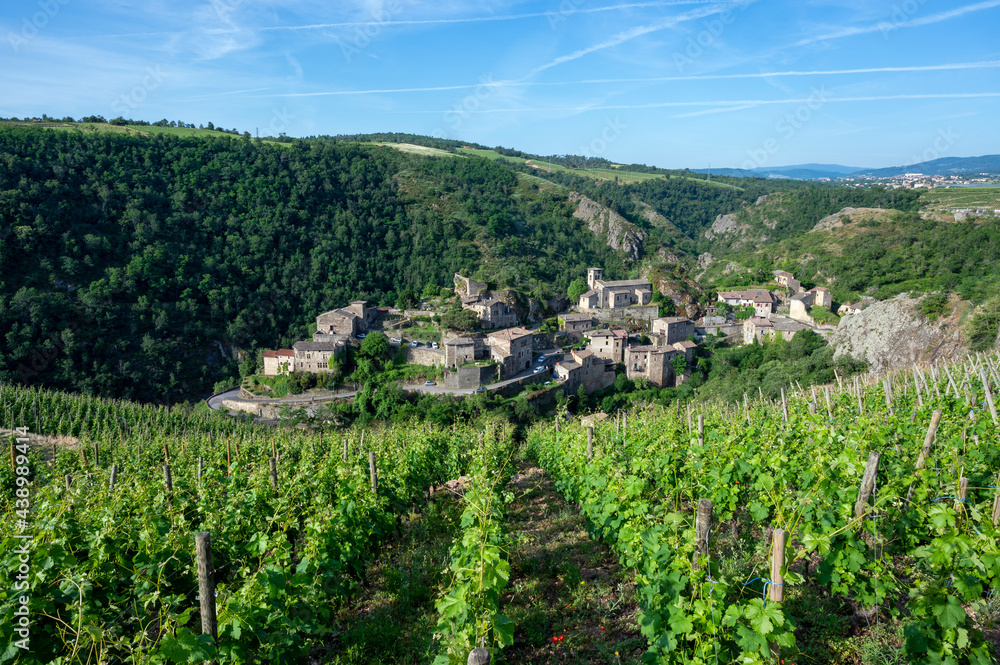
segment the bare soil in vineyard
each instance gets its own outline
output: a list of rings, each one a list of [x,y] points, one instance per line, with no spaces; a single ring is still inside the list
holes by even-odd
[[[62,435],[53,437],[30,433],[26,436],[29,440],[29,446],[42,454],[44,460],[51,461],[53,444],[62,449],[78,449],[82,442],[76,437]],[[0,428],[0,440],[9,440],[20,436],[16,431],[4,428]]]
[[[507,525],[513,539],[510,555],[511,579],[502,601],[502,611],[517,624],[514,644],[503,652],[503,662],[514,664],[527,663],[638,663],[646,648],[646,641],[639,631],[635,588],[631,573],[618,565],[615,557],[605,545],[589,538],[586,523],[575,505],[568,504],[555,490],[551,479],[543,470],[522,462],[509,486],[517,498],[509,507]]]
[[[310,660],[310,664],[351,665],[424,665],[433,660],[432,637],[438,618],[434,605],[442,587],[448,580],[449,549],[457,533],[463,505],[458,497],[429,503],[423,513],[403,522],[400,533],[384,544],[376,560],[369,567],[356,597],[348,601],[337,616],[334,633],[323,648],[317,649]]]

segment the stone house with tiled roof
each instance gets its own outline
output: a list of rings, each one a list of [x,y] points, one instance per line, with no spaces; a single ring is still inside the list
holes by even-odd
[[[358,300],[351,303],[346,307],[333,310],[321,314],[316,317],[317,332],[324,334],[334,334],[352,336],[367,331],[368,327],[378,315],[378,309],[367,307],[367,302]]]
[[[590,342],[587,348],[599,357],[617,363],[624,363],[625,351],[628,341],[628,332],[620,329],[600,329],[589,333]]]
[[[497,298],[480,296],[462,298],[462,308],[476,312],[480,319],[480,326],[485,329],[500,329],[518,325],[516,311],[511,309],[507,303]]]
[[[589,331],[594,327],[595,322],[592,315],[579,313],[560,314],[558,318],[560,329],[567,337],[575,342],[579,342],[585,335]]]
[[[293,346],[295,365],[295,371],[300,371],[312,373],[321,373],[329,371],[329,362],[331,358],[342,355],[346,348],[346,342],[330,342],[298,341]]]
[[[263,353],[263,374],[266,376],[275,376],[289,373],[295,370],[295,360],[293,350],[287,349],[281,349],[279,350],[265,350]]]
[[[584,311],[591,309],[622,308],[634,305],[647,305],[651,303],[652,293],[652,284],[647,280],[602,280],[603,270],[599,268],[589,268],[587,279],[589,290],[582,295],[578,304],[579,308]]]
[[[490,355],[501,367],[501,378],[509,378],[531,367],[534,337],[531,331],[521,328],[511,328],[491,333],[487,339],[487,344],[490,350]]]
[[[587,350],[576,350],[571,353],[572,360],[564,360],[555,366],[555,376],[563,382],[565,394],[575,393],[582,384],[587,394],[602,389],[614,384],[615,379],[615,365],[612,361],[602,358]]]
[[[750,289],[739,291],[724,291],[718,293],[718,300],[732,306],[750,306],[754,307],[755,315],[761,317],[766,317],[771,315],[774,311],[776,300],[771,292],[765,289]]]

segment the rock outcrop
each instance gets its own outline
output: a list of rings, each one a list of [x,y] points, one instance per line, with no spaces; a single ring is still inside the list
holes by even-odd
[[[881,375],[893,370],[910,367],[915,363],[927,363],[958,358],[965,353],[961,331],[961,313],[965,308],[964,303],[953,297],[949,302],[949,314],[932,322],[923,315],[920,308],[921,300],[902,294],[892,299],[876,303],[858,313],[843,317],[829,342],[836,348],[834,358],[847,356],[867,361],[870,366],[870,373]]]
[[[701,317],[701,309],[699,303],[699,297],[703,295],[698,289],[697,284],[691,283],[687,280],[680,280],[666,275],[658,268],[645,268],[641,273],[642,278],[649,280],[661,294],[668,298],[679,308],[684,311],[684,316],[693,319]]]
[[[586,222],[590,231],[602,239],[613,249],[624,252],[631,260],[638,261],[641,257],[646,233],[614,211],[590,199],[575,192],[570,192],[568,199],[578,204],[573,216]]]

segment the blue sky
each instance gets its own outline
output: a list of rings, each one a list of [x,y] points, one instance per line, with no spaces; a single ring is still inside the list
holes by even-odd
[[[153,121],[164,118],[291,136],[389,131],[435,135],[515,148],[538,154],[586,154],[623,162],[682,168],[771,166],[815,162],[871,167],[908,164],[928,158],[1000,153],[1000,0],[681,0],[616,2],[612,0],[486,1],[343,0],[335,3],[258,0],[34,0],[6,0],[0,8],[0,116],[122,116]]]

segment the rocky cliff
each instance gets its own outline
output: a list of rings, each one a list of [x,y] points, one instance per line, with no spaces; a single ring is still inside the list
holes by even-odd
[[[910,367],[915,363],[924,363],[957,358],[965,353],[962,335],[962,317],[967,305],[954,297],[949,301],[946,314],[933,322],[924,316],[920,307],[922,299],[901,294],[893,299],[873,304],[861,312],[843,317],[829,342],[836,347],[834,358],[848,356],[869,362],[871,374],[883,374],[892,370]]]
[[[646,233],[641,229],[614,211],[590,199],[575,192],[570,192],[568,199],[578,204],[573,216],[586,222],[590,231],[604,240],[613,249],[624,252],[632,261],[638,261],[641,257]]]

